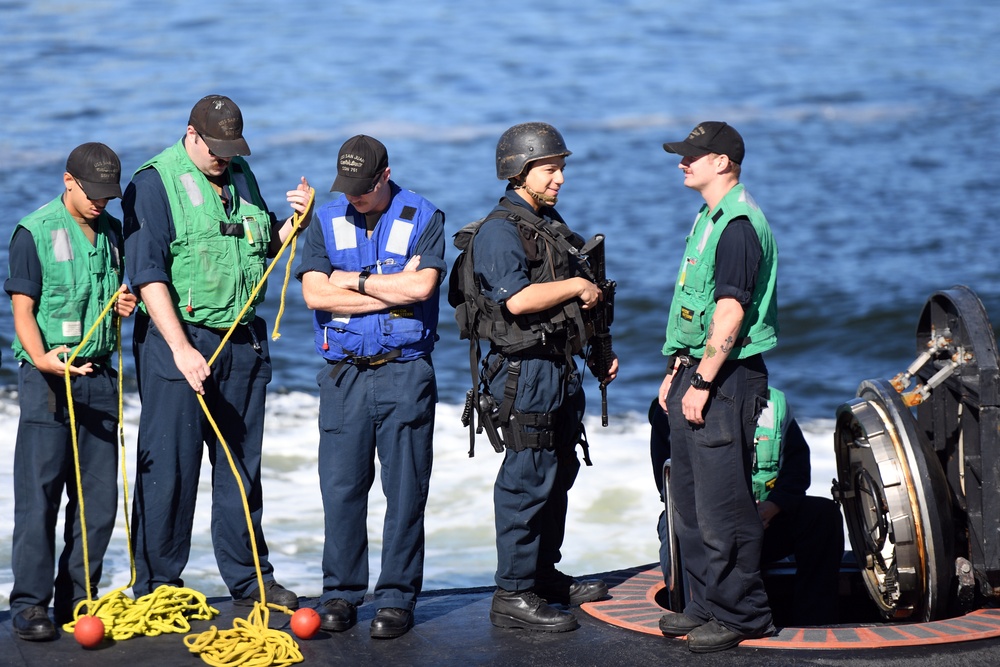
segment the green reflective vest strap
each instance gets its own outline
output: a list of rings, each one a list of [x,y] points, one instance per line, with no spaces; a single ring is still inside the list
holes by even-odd
[[[770,492],[774,487],[778,474],[780,461],[781,443],[786,433],[790,421],[790,417],[784,392],[770,387],[769,402],[760,415],[755,436],[755,460],[752,470],[752,488],[755,499],[759,502],[766,500]]]
[[[214,328],[227,328],[235,321],[257,283],[263,278],[270,239],[270,217],[248,164],[241,158],[233,158],[228,169],[229,183],[226,187],[232,210],[227,214],[220,197],[190,159],[181,140],[152,159],[139,169],[154,167],[163,181],[170,205],[175,237],[170,246],[171,264],[171,281],[169,287],[180,318],[191,323]],[[253,320],[256,306],[263,300],[266,290],[262,288],[240,322],[247,323]]]
[[[703,205],[686,240],[685,254],[679,271],[671,304],[663,352],[664,356],[683,352],[701,358],[707,341],[707,331],[715,311],[715,267],[718,242],[728,223],[739,216],[749,219],[761,243],[762,255],[755,288],[738,336],[744,343],[734,349],[729,358],[741,359],[770,350],[776,345],[778,332],[776,290],[777,248],[766,218],[742,184],[736,184],[712,211]]]
[[[72,349],[80,343],[122,283],[123,268],[118,245],[122,236],[121,222],[104,212],[97,220],[95,243],[91,243],[62,203],[60,196],[18,222],[33,236],[42,272],[42,287],[35,314],[46,352],[64,344]],[[116,341],[112,318],[109,313],[101,322],[79,353],[80,357],[104,357],[115,351]],[[12,345],[17,359],[32,362],[16,336]]]

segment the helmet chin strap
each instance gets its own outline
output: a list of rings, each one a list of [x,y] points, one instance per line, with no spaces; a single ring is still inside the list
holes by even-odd
[[[524,183],[522,183],[519,187],[519,189],[524,189],[529,196],[541,205],[549,206],[551,207],[556,205],[557,201],[557,197],[545,195],[545,194],[536,192]]]

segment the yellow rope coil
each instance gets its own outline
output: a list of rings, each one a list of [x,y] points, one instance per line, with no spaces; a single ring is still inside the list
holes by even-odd
[[[74,621],[63,625],[64,632],[73,632],[77,621],[85,614],[97,617],[104,623],[105,637],[119,641],[129,639],[135,636],[157,636],[162,634],[191,632],[190,620],[210,620],[219,614],[218,610],[209,605],[204,595],[191,589],[168,586],[161,586],[151,593],[134,601],[123,593],[125,588],[116,589],[103,596],[96,602],[80,601],[74,612]]]
[[[268,627],[269,611],[265,605],[256,603],[247,620],[235,618],[233,629],[220,631],[214,625],[208,630],[201,633],[185,636],[184,641],[190,652],[199,655],[204,662],[215,667],[226,667],[230,665],[239,665],[245,667],[283,667],[304,661],[297,644],[287,633]]]

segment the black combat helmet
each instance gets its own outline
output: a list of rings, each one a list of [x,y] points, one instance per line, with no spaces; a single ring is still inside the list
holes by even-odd
[[[518,177],[523,173],[527,164],[533,161],[550,157],[571,155],[561,134],[551,125],[541,122],[529,122],[516,125],[505,131],[498,142],[496,150],[496,164],[497,178],[503,180]]]

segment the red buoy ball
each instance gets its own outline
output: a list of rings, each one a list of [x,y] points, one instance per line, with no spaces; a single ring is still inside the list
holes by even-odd
[[[312,638],[318,631],[320,627],[321,621],[319,614],[312,608],[301,608],[294,612],[291,618],[290,625],[293,632],[298,638],[306,640]]]
[[[105,633],[105,627],[103,622],[98,617],[87,615],[79,618],[76,622],[74,630],[74,637],[79,644],[86,648],[93,648],[100,644],[104,637]]]

